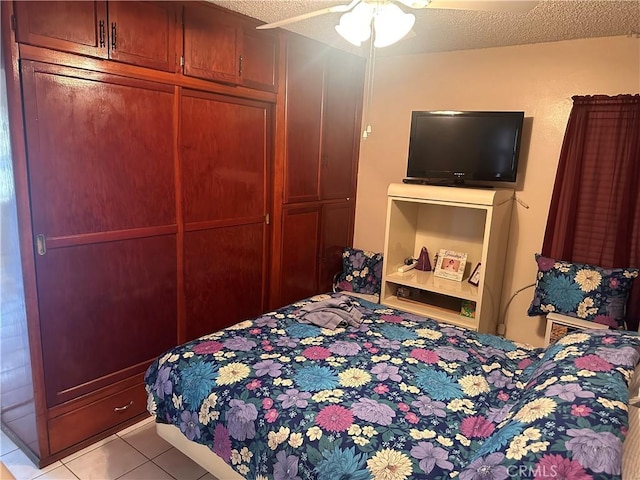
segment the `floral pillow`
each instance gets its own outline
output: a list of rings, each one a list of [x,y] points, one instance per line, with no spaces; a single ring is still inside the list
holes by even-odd
[[[337,288],[341,290],[367,294],[379,294],[381,289],[383,254],[356,249],[349,247],[345,247],[342,254],[343,264],[343,270],[337,280]]]
[[[638,268],[623,268],[605,269],[597,266],[568,262],[549,258],[536,254],[536,261],[538,265],[537,281],[533,300],[527,314],[531,316],[555,312],[607,325],[613,328],[624,328],[625,308],[629,291],[633,281],[638,275]]]

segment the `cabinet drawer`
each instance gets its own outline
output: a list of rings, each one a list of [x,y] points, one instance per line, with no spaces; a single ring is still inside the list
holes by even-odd
[[[60,416],[53,418],[49,421],[49,436],[51,453],[53,454],[100,433],[143,413],[146,408],[146,395],[144,384],[141,383],[117,393]]]

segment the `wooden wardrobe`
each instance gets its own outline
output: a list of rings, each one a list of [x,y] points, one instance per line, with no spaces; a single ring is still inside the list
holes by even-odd
[[[34,394],[24,402],[31,410],[22,425],[5,422],[3,401],[3,428],[42,467],[146,416],[146,397],[142,379],[149,362],[170,347],[259,314],[270,308],[329,289],[331,276],[340,268],[340,249],[352,241],[364,60],[285,32],[255,31],[256,21],[204,3],[95,1],[91,2],[2,2],[2,27],[26,311],[30,359],[27,370]]]

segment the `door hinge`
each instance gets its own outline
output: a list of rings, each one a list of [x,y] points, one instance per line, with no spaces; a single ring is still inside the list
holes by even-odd
[[[180,59],[180,66],[184,66],[185,64],[184,56],[181,56]]]
[[[268,226],[270,223],[270,215],[268,212],[265,216],[265,222]]]
[[[11,15],[11,21],[10,19],[11,29],[14,31],[16,31],[17,26],[16,25],[16,19],[15,15]]]
[[[46,239],[45,235],[39,233],[36,237],[36,251],[38,255],[42,256],[46,254]]]

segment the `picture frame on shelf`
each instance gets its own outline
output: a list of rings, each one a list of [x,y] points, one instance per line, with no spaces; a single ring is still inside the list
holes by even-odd
[[[451,280],[462,281],[465,269],[467,258],[467,253],[458,252],[450,250],[441,249],[438,254],[438,258],[434,272],[434,276]]]
[[[468,283],[477,287],[479,285],[481,273],[481,263],[479,262],[474,269],[468,280]]]

